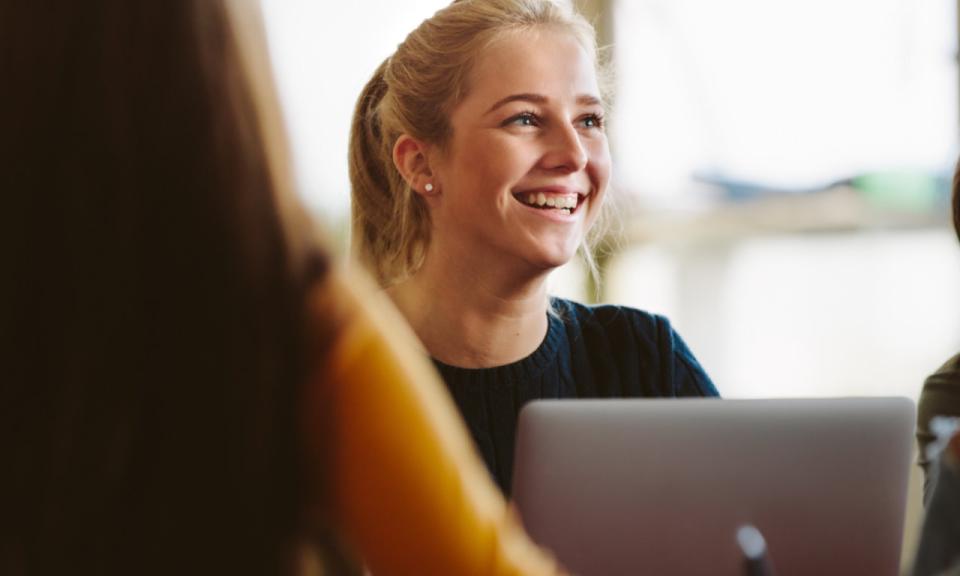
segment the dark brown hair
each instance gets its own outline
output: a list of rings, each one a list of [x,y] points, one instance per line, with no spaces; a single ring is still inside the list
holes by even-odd
[[[38,2],[5,2],[0,9],[0,80],[4,96],[0,117],[0,257],[0,331],[0,483],[0,574],[284,574],[300,527],[301,470],[297,404],[305,371],[302,319],[306,276],[287,245],[257,114],[224,2],[213,0]]]

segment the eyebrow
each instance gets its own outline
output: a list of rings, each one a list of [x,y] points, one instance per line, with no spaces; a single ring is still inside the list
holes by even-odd
[[[546,103],[548,99],[546,96],[534,93],[521,93],[507,96],[499,100],[488,110],[488,114],[509,103],[517,101],[522,101],[540,104]],[[586,94],[576,97],[577,104],[586,106],[593,105],[602,105],[602,101],[598,97],[591,95]]]

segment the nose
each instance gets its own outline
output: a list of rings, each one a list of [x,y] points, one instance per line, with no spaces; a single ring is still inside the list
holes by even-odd
[[[549,135],[549,148],[543,159],[543,164],[546,168],[567,173],[579,172],[587,165],[588,155],[580,136],[575,127],[569,124],[562,125],[556,125]]]

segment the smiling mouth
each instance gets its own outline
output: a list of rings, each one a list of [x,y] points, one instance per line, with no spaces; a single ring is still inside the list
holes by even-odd
[[[537,209],[546,210],[553,210],[565,215],[569,215],[575,213],[586,197],[578,194],[547,194],[543,192],[523,192],[514,194],[515,199],[523,204]]]

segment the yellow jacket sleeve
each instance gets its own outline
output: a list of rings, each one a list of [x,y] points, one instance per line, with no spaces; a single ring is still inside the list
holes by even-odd
[[[327,502],[330,518],[345,544],[360,556],[375,576],[408,575],[541,575],[559,573],[553,561],[530,542],[478,458],[454,407],[409,328],[385,297],[363,278],[344,278],[336,271],[310,297],[310,312],[317,322],[330,322],[335,317],[340,327],[326,353],[326,360],[308,388],[308,402],[330,402],[322,411],[327,421],[312,435],[317,453],[325,453]]]

